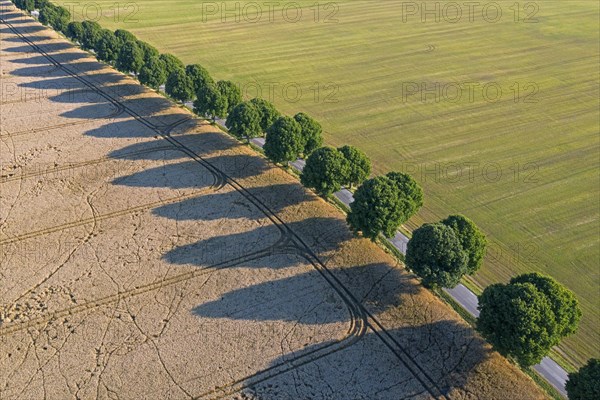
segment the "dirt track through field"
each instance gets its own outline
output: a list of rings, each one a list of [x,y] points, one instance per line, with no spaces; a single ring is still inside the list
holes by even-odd
[[[0,251],[1,257],[0,398],[114,398],[227,398],[249,389],[260,398],[443,398],[454,390],[472,391],[454,375],[473,374],[489,360],[498,363],[497,388],[515,381],[528,385],[527,379],[492,355],[474,355],[475,347],[485,347],[446,307],[423,292],[406,276],[398,276],[397,267],[377,263],[375,274],[355,287],[353,253],[390,260],[366,241],[338,240],[339,232],[327,219],[332,209],[303,190],[286,175],[205,124],[69,46],[62,40],[35,35],[46,29],[2,3],[1,80],[41,92],[46,79],[63,80],[52,84],[76,89],[65,103],[60,95],[39,101],[29,114],[5,106],[29,104],[3,98],[0,132]],[[413,325],[410,318],[389,318],[397,307],[385,306],[379,293],[384,285],[400,285],[399,300],[416,319],[424,309],[428,323],[443,317],[452,330],[441,323],[407,336],[401,332]],[[19,71],[31,58],[48,71],[40,74]],[[436,342],[416,352],[414,338],[429,340]],[[452,367],[441,367],[429,351],[436,351]],[[29,121],[42,126],[27,130],[12,129]],[[82,121],[57,125],[53,121],[73,117]],[[97,114],[96,108],[107,105],[115,111]],[[80,99],[81,89],[92,92],[92,98]],[[529,389],[530,398],[541,397],[533,387]],[[472,358],[479,361],[468,367],[462,364]],[[28,45],[34,52],[21,51]]]

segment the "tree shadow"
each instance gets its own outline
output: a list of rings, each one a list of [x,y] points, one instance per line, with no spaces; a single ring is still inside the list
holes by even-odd
[[[88,92],[86,93],[82,91],[79,95],[84,96],[95,97],[95,101],[86,101],[94,104],[84,105],[72,110],[66,111],[60,114],[61,117],[72,119],[105,119],[109,118],[114,120],[120,116],[115,114],[119,111],[112,102],[107,101],[93,92]],[[79,97],[74,95],[74,93],[67,93],[64,97]],[[126,118],[123,114],[121,117]]]
[[[487,361],[491,353],[489,347],[470,327],[449,320],[445,320],[412,327],[405,327],[386,331],[385,335],[391,337],[402,347],[402,351],[395,350],[396,354],[380,340],[381,333],[376,334],[370,331],[353,345],[317,358],[321,348],[339,348],[334,341],[309,345],[300,350],[288,353],[273,361],[270,367],[287,366],[291,371],[257,384],[249,383],[259,398],[312,398],[317,393],[317,398],[338,399],[387,399],[430,398],[440,392],[446,396],[451,393],[468,397],[473,394],[468,387],[472,375],[477,374],[479,366]],[[297,360],[309,360],[302,364]]]
[[[218,300],[209,302],[197,306],[191,311],[194,315],[205,318],[256,321],[279,321],[292,322],[304,325],[318,325],[342,322],[350,322],[351,317],[340,297],[336,297],[334,289],[330,287],[317,270],[313,270],[308,272],[285,278],[272,280],[228,292]],[[267,256],[262,263],[255,264],[255,268],[282,269],[277,267],[273,268],[273,261]]]
[[[242,144],[227,136],[218,128],[211,125],[208,121],[196,120],[197,125],[206,127],[203,131],[191,132],[182,132],[183,134],[175,132],[171,134],[180,143],[206,159],[210,156],[214,156],[225,151],[237,149]],[[255,156],[258,160],[261,157]]]
[[[335,304],[335,308],[342,308],[343,300],[336,293],[334,288],[323,277],[323,273],[315,268],[309,271],[278,279],[269,280],[253,285],[233,290],[223,295],[219,300],[206,303],[196,306],[192,312],[196,315],[208,318],[225,318],[237,320],[262,321],[284,321],[315,325],[349,321],[347,314],[340,319],[340,313],[321,313],[317,308],[319,304],[328,302]],[[265,257],[250,268],[282,270],[298,265],[298,256],[290,256],[283,260],[280,254],[275,261],[270,257]],[[358,274],[362,276],[370,274],[379,275],[383,266],[378,263],[340,269],[330,270],[333,275],[343,273],[349,275]],[[415,285],[396,285],[396,291],[390,294],[389,299],[396,299],[391,303],[382,305],[382,308],[401,306],[400,295],[414,294]],[[312,302],[316,303],[312,312],[302,312],[299,319],[289,310],[306,308],[302,305]],[[388,272],[388,279],[403,280],[403,274],[397,269],[393,269]],[[249,307],[249,305],[257,302],[268,307]],[[275,303],[286,303],[282,308],[273,307]],[[245,263],[234,268],[249,268]]]
[[[93,78],[98,84],[102,86],[102,92],[108,95],[115,100],[126,102],[129,98],[134,98],[139,95],[147,93],[144,87],[138,84],[127,81],[123,76],[113,73],[100,73],[94,74]],[[82,90],[95,91],[91,88],[66,74],[64,82],[58,81],[53,83],[61,87],[66,87],[74,85]],[[59,102],[76,102],[75,99],[61,97],[57,97],[52,100]]]
[[[162,161],[189,160],[189,156],[181,151],[172,151],[176,149],[173,144],[162,138],[149,141],[143,141],[119,148],[108,153],[108,158],[121,160],[140,161],[146,160],[151,161]]]
[[[242,218],[254,220],[265,217],[265,214],[246,198],[236,191],[228,191],[230,192],[206,194],[199,198],[189,199],[180,202],[159,207],[153,210],[153,214],[165,218],[183,220],[202,220],[206,221],[224,219],[238,219]],[[274,185],[271,187],[265,187],[259,188],[254,192],[260,199],[260,192],[268,191],[268,189],[285,191],[289,185]],[[230,204],[240,206],[228,208],[215,207],[216,204]],[[291,204],[283,205],[281,209],[271,209],[272,212],[278,213]],[[208,213],[207,210],[213,210]]]
[[[13,23],[13,21],[16,22],[20,20],[25,20],[25,19],[24,15],[18,12],[9,12],[5,13],[2,13],[2,18],[6,21]]]
[[[27,25],[25,26],[19,26],[19,32],[24,34],[31,33],[35,33],[44,31],[48,28],[38,25],[32,24],[32,21],[28,18],[21,14],[13,13],[2,14],[2,19],[12,25]],[[43,40],[54,39],[46,35],[33,35],[28,37],[29,39],[34,40]],[[7,34],[11,34],[14,32],[8,27],[0,29],[0,33]],[[13,41],[19,41],[22,39],[15,37],[9,37],[2,40]]]
[[[40,90],[49,89],[65,91],[72,90],[80,90],[89,88],[85,84],[70,76],[65,74],[64,76],[50,78],[19,83],[19,86],[25,88],[38,89]],[[48,64],[43,67],[47,68],[52,64]],[[30,77],[36,77],[35,75]]]
[[[60,42],[53,42],[55,43],[37,44],[47,53],[54,53],[73,48],[70,43]],[[24,44],[22,45],[4,48],[1,50],[11,53],[22,53],[37,52],[33,47],[28,44]],[[30,60],[20,59],[17,63],[26,64],[40,64],[42,59],[48,62],[47,58],[42,55],[37,55]],[[52,38],[46,37],[34,37],[31,41],[35,43],[44,40],[52,40]],[[3,39],[3,41],[16,42],[24,43],[22,39],[18,38],[9,38],[11,37]],[[81,58],[86,55],[81,54]],[[69,54],[75,54],[74,52]]]
[[[273,224],[265,224],[258,228],[247,231],[219,236],[212,236],[200,241],[193,243],[176,247],[167,252],[161,259],[173,265],[191,265],[199,268],[203,268],[230,263],[233,260],[238,260],[253,254],[264,252],[273,247],[282,237],[282,232],[278,226]],[[287,265],[281,264],[278,268],[285,268]],[[212,210],[205,210],[208,214]],[[232,208],[240,205],[231,205]],[[182,214],[187,211],[182,210]]]
[[[31,67],[27,67],[21,68],[11,71],[11,75],[15,76],[26,77],[52,77],[59,74],[65,76],[65,72],[60,68],[50,63],[46,63]]]
[[[293,250],[273,248],[285,230],[282,226],[269,223],[249,231],[212,237],[192,243],[174,248],[166,253],[163,257],[169,264],[182,265],[193,265],[199,267],[223,263],[271,248],[273,252],[285,252]],[[241,196],[235,201],[224,203],[217,197],[212,197],[213,203],[209,204],[203,196],[177,203],[174,207],[163,206],[153,210],[154,215],[181,221],[194,217],[198,220],[209,221],[217,221],[221,219],[251,220],[261,220],[265,218],[264,214]],[[340,219],[321,217],[323,218],[311,218],[302,221],[285,224],[291,231],[296,232],[303,225],[317,224],[330,227],[337,230],[348,230]],[[334,252],[340,249],[343,243],[327,239],[327,232],[317,231],[313,233],[318,240],[309,247],[313,252]],[[275,268],[287,268],[293,266],[296,262],[279,262]],[[295,251],[303,254],[305,249],[299,246]],[[205,207],[198,207],[195,200],[203,203]],[[218,256],[213,258],[212,252]],[[226,203],[229,207],[222,207]]]
[[[225,139],[221,132],[211,132],[191,133],[184,136],[178,136],[177,140],[186,146],[192,147],[197,155],[204,156],[217,152],[229,150],[235,145],[230,141]],[[172,146],[172,144],[165,139],[161,139],[151,142],[142,142],[129,145],[113,151],[108,156],[112,158],[121,158],[133,160],[169,160],[174,159],[169,157],[182,158],[178,153],[169,153],[164,155],[165,158],[156,158],[161,157],[158,153],[146,151],[155,147]],[[189,157],[186,154],[185,158]]]
[[[97,138],[110,139],[121,139],[144,138],[149,138],[157,134],[154,130],[141,124],[137,121],[133,119],[122,120],[122,121],[107,123],[95,128],[86,131],[85,135]]]
[[[212,174],[196,161],[191,160],[177,163],[166,164],[156,167],[148,168],[130,175],[119,177],[110,182],[114,185],[136,187],[165,188],[178,189],[201,189],[211,186],[214,182],[214,178]],[[165,151],[180,152],[175,148]]]

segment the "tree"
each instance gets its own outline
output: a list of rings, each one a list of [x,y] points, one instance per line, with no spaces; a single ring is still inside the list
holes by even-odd
[[[529,283],[533,285],[548,298],[559,329],[558,333],[561,337],[565,337],[576,332],[582,313],[577,300],[573,293],[550,277],[539,273],[529,273],[512,278],[509,284],[525,283]]]
[[[452,228],[440,223],[425,224],[413,232],[413,236],[408,242],[406,254],[406,265],[421,278],[425,287],[439,287],[454,288],[459,282],[463,275],[467,272],[468,256],[461,246],[460,242]]]
[[[142,52],[143,62],[145,62],[151,58],[155,57],[159,57],[160,53],[157,49],[146,42],[139,40],[135,39],[138,46]]]
[[[224,81],[222,80],[217,82],[217,88],[221,93],[227,100],[228,107],[227,109],[227,113],[230,113],[236,105],[237,106],[242,100],[242,96],[240,88],[230,81]]]
[[[136,42],[137,40],[136,36],[132,33],[126,30],[121,29],[117,29],[114,33],[115,37],[123,44],[129,41],[131,41]]]
[[[285,163],[296,160],[302,151],[304,143],[301,134],[301,127],[292,117],[282,116],[277,119],[268,130],[264,147],[265,155],[272,161],[276,163]]]
[[[153,57],[148,60],[140,70],[139,79],[141,83],[158,90],[161,85],[165,84],[167,77],[166,69],[164,63],[161,59],[157,57]]]
[[[214,123],[217,118],[223,118],[226,116],[228,107],[227,98],[222,95],[215,85],[208,85],[201,88],[196,94],[196,99],[194,102],[194,112],[207,117],[211,117]]]
[[[329,197],[331,194],[340,190],[344,178],[347,174],[348,164],[342,153],[335,148],[327,147],[321,147],[313,152],[308,158],[304,169],[301,175],[301,181],[304,186],[315,189],[318,194],[324,197]]]
[[[411,205],[411,208],[407,219],[417,213],[423,204],[423,198],[424,196],[423,191],[419,184],[408,174],[399,172],[391,172],[385,175],[393,181],[403,196],[408,199]]]
[[[186,72],[190,78],[193,85],[193,89],[194,93],[198,93],[199,90],[204,87],[210,85],[214,85],[214,81],[211,77],[209,73],[205,68],[198,64],[194,64],[186,66]]]
[[[354,202],[349,205],[351,209],[347,217],[347,221],[352,229],[355,233],[361,232],[366,237],[375,241],[381,232],[388,237],[393,237],[398,227],[408,219],[411,206],[408,200],[402,196],[393,181],[388,176],[380,176],[372,179],[367,180],[359,187],[354,196]]]
[[[467,274],[471,275],[480,269],[485,254],[486,242],[485,236],[474,223],[474,222],[462,215],[452,215],[443,220],[442,223],[452,228],[469,258]]]
[[[276,109],[273,104],[263,99],[259,98],[253,98],[250,102],[255,105],[255,106],[259,112],[261,120],[260,122],[260,126],[263,132],[266,132],[269,128],[281,115]]]
[[[81,37],[81,45],[84,49],[89,50],[95,48],[96,43],[100,37],[100,33],[102,29],[98,22],[86,20],[82,22],[82,29],[83,31]]]
[[[536,273],[530,273],[513,278],[508,285],[493,285],[487,288],[480,297],[479,302],[480,316],[478,320],[478,329],[500,353],[515,357],[520,364],[527,366],[539,363],[543,357],[547,355],[551,348],[559,343],[562,338],[576,331],[581,314],[577,301],[570,291],[548,276]]]
[[[175,56],[171,54],[160,54],[159,58],[164,62],[167,73],[167,76],[179,69],[184,70],[185,70],[185,65]]]
[[[82,22],[83,31],[80,43],[82,47],[87,50],[95,49],[97,41],[100,39],[100,33],[102,29],[98,23],[94,21],[86,21],[88,20]]]
[[[132,73],[138,74],[140,70],[144,63],[144,59],[142,50],[138,46],[137,42],[128,41],[122,46],[117,57],[116,64],[117,69],[125,73],[134,72]]]
[[[81,42],[83,35],[84,30],[83,27],[82,23],[77,21],[73,21],[68,24],[66,30],[65,35],[70,39],[73,41]]]
[[[168,76],[165,86],[165,92],[170,96],[175,99],[179,101],[184,102],[191,100],[193,96],[193,86],[191,81],[189,77],[183,69],[177,69]]]
[[[68,24],[71,17],[69,11],[65,8],[58,6],[56,6],[50,3],[46,3],[40,7],[40,11],[39,20],[42,24],[50,26],[56,30],[62,32],[66,32],[66,28]]]
[[[31,11],[35,10],[35,1],[33,0],[14,0],[14,2],[17,7],[18,8],[22,10]]]
[[[322,146],[323,141],[322,134],[322,128],[320,124],[315,120],[306,114],[304,113],[299,113],[294,116],[294,118],[300,125],[302,130],[302,134],[304,142],[304,148],[302,152],[305,156],[309,156],[313,151]]]
[[[342,180],[342,184],[352,188],[353,185],[360,185],[368,178],[371,172],[371,161],[364,153],[355,147],[347,145],[337,149],[342,153],[348,164],[346,174]]]
[[[552,347],[558,344],[560,340],[554,313],[548,298],[531,283],[517,283],[508,285],[500,284],[494,284],[487,287],[479,298],[479,305],[480,315],[477,322],[477,329],[494,347],[497,351],[506,356],[512,356],[523,366],[527,367],[539,363]]]
[[[590,359],[585,366],[581,367],[578,372],[569,373],[565,388],[567,392],[569,400],[595,400],[600,399],[600,359]]]
[[[115,36],[113,32],[107,29],[102,29],[104,30],[100,31],[99,38],[96,44],[95,51],[98,59],[109,63],[113,63],[116,59],[119,53],[121,46],[119,39]]]
[[[242,102],[236,106],[228,116],[226,123],[228,129],[233,135],[239,138],[244,138],[248,139],[259,136],[261,132],[260,125],[260,116],[258,111],[252,103],[248,102]]]

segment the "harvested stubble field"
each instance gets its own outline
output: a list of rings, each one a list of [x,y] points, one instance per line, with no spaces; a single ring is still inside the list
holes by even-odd
[[[230,79],[241,84],[248,98],[260,93],[288,113],[307,112],[323,122],[328,145],[353,144],[371,156],[378,174],[393,169],[411,172],[425,186],[426,200],[424,210],[410,222],[410,228],[460,212],[472,218],[489,236],[491,244],[484,268],[472,280],[479,288],[533,270],[546,272],[576,292],[585,312],[579,333],[560,344],[565,356],[574,365],[582,365],[590,356],[600,357],[600,309],[598,261],[600,257],[598,163],[600,157],[599,132],[599,3],[594,0],[574,0],[474,2],[472,12],[466,2],[439,1],[363,0],[277,2],[169,0],[142,0],[117,6],[113,0],[100,0],[72,7],[76,18],[98,19],[104,27],[128,29],[165,52],[174,53],[186,63],[202,63],[217,79]]]
[[[389,399],[410,398],[504,398],[537,399],[545,397],[530,379],[495,353],[454,312],[423,288],[386,254],[370,242],[352,237],[336,209],[304,190],[296,180],[220,132],[95,60],[2,2],[0,30],[0,79],[3,89],[0,135],[1,174],[0,181],[0,399],[129,398]]]

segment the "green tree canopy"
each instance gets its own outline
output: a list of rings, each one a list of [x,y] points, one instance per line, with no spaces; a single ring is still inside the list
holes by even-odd
[[[322,128],[320,124],[315,120],[306,114],[301,112],[295,115],[294,118],[301,126],[303,141],[304,139],[304,147],[302,152],[305,156],[309,156],[313,151],[322,146],[323,142],[322,133]]]
[[[467,271],[468,255],[463,249],[453,229],[440,223],[426,224],[415,230],[407,246],[406,259],[406,265],[422,279],[424,285],[428,287],[441,287],[452,288],[456,286]]]
[[[115,36],[113,32],[107,29],[100,30],[99,38],[96,44],[95,51],[98,59],[109,63],[113,63],[117,58],[121,47],[121,43],[119,39]]]
[[[252,103],[248,102],[242,102],[237,105],[227,117],[226,125],[230,132],[235,136],[239,138],[244,138],[248,139],[259,136],[261,134],[260,123],[260,116],[258,111]]]
[[[73,21],[68,24],[66,30],[65,35],[70,39],[74,41],[80,42],[82,39],[84,30],[83,27],[82,23],[78,21]]]
[[[250,102],[255,105],[255,106],[259,112],[261,120],[260,122],[260,126],[263,132],[266,132],[269,128],[281,115],[277,110],[273,104],[263,99],[259,98],[253,98]]]
[[[196,99],[194,102],[194,112],[205,117],[211,117],[213,122],[218,118],[223,118],[226,116],[228,107],[227,98],[221,94],[221,91],[214,85],[207,85],[200,88],[200,89],[196,94]]]
[[[332,193],[340,191],[343,179],[347,175],[348,163],[343,154],[335,148],[327,147],[321,147],[313,152],[308,158],[304,169],[301,175],[301,181],[304,186],[315,189],[318,194],[324,197],[329,197]]]
[[[177,100],[183,102],[190,101],[193,97],[193,86],[190,77],[186,73],[184,69],[177,69],[168,76],[165,86],[165,91],[168,95]]]
[[[391,179],[399,190],[403,197],[407,198],[411,206],[409,213],[409,217],[417,213],[423,204],[424,195],[421,186],[408,174],[400,172],[389,172],[386,176]]]
[[[116,68],[125,73],[132,72],[136,74],[140,71],[144,63],[144,57],[142,51],[136,42],[128,41],[122,45],[116,60]]]
[[[474,222],[462,215],[452,215],[443,220],[442,223],[452,228],[464,249],[469,257],[468,268],[467,274],[471,275],[480,269],[485,254],[486,242],[485,236],[474,223]]]
[[[348,163],[348,167],[346,171],[346,174],[342,181],[342,184],[352,188],[353,185],[360,185],[368,178],[371,172],[371,160],[361,151],[353,146],[346,145],[338,149],[344,156]]]
[[[31,11],[35,10],[36,6],[35,1],[33,0],[13,0],[13,1],[17,8],[21,9],[22,10]]]
[[[411,204],[406,198],[402,197],[395,183],[388,176],[380,176],[365,181],[358,189],[354,195],[354,202],[349,205],[351,209],[347,217],[347,221],[352,229],[355,233],[361,232],[366,237],[375,241],[381,232],[388,237],[393,237],[398,227],[410,217]]]
[[[166,69],[167,77],[177,70],[185,70],[185,66],[181,60],[175,56],[171,54],[160,54],[159,58],[163,61]],[[191,89],[193,92],[193,87]]]
[[[140,40],[136,40],[137,45],[140,49],[142,52],[143,62],[145,62],[151,58],[155,57],[159,57],[160,54],[158,50],[154,47],[146,42]]]
[[[117,29],[114,33],[115,37],[120,40],[121,44],[123,44],[126,42],[131,41],[136,42],[137,40],[136,36],[132,33],[126,30],[121,29]]]
[[[186,66],[186,72],[192,81],[194,93],[198,93],[199,90],[204,87],[210,85],[214,85],[214,81],[207,70],[199,64],[194,64]]]
[[[512,278],[510,284],[524,283],[528,283],[532,284],[547,297],[554,313],[559,330],[558,334],[562,337],[575,333],[582,315],[582,313],[577,300],[573,293],[550,277],[539,273],[528,273]]]
[[[285,163],[296,160],[303,149],[304,141],[302,137],[300,125],[291,117],[283,116],[277,119],[268,130],[264,147],[265,155],[272,161],[276,163]]]
[[[238,104],[242,102],[242,96],[240,88],[232,82],[222,80],[217,82],[216,87],[227,100],[227,113],[230,113]]]
[[[166,69],[164,63],[164,61],[157,57],[153,57],[148,60],[140,70],[139,79],[141,83],[158,90],[161,85],[165,84],[167,77]]]
[[[65,32],[70,20],[70,14],[67,9],[60,6],[56,6],[50,3],[45,3],[40,9],[39,21],[43,24],[50,26],[56,30],[61,32]]]
[[[88,20],[82,22],[83,33],[81,38],[80,43],[83,48],[87,50],[96,49],[96,44],[100,38],[100,34],[102,30],[102,28],[97,22],[93,21],[86,21]]]
[[[569,400],[595,400],[600,399],[600,359],[590,359],[585,366],[581,367],[578,372],[570,373],[565,387],[568,395]]]
[[[487,287],[479,298],[479,305],[480,315],[477,322],[477,327],[479,331],[502,355],[514,357],[520,364],[526,367],[539,363],[548,353],[552,347],[558,344],[560,340],[559,330],[551,304],[547,297],[531,283],[516,283],[507,285],[501,284],[494,284]]]

